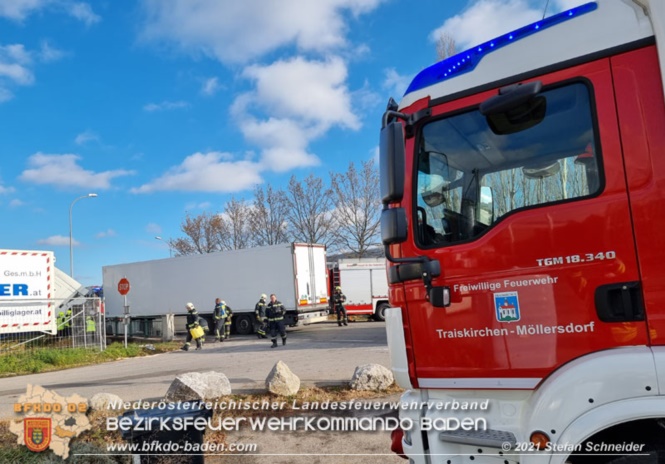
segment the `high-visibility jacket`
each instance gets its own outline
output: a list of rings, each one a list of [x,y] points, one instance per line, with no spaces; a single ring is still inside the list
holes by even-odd
[[[94,318],[90,316],[87,316],[86,319],[86,332],[95,332],[96,330],[96,324]]]
[[[222,319],[226,319],[227,315],[225,310],[225,306],[221,303],[216,303],[213,313],[213,317],[215,321]]]
[[[61,311],[57,313],[57,329],[60,330],[64,329],[65,328],[66,320],[65,313]]]
[[[232,317],[233,312],[231,308],[227,305],[223,305],[223,308],[225,312],[226,316],[225,325],[231,325],[232,321],[231,319]]]

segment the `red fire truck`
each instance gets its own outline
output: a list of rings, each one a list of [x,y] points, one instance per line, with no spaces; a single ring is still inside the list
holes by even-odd
[[[386,311],[388,340],[395,379],[405,388],[400,411],[403,433],[394,435],[394,447],[415,463],[498,463],[665,462],[665,226],[659,225],[665,210],[665,105],[663,96],[665,57],[665,0],[598,0],[546,18],[433,65],[416,76],[399,104],[391,100],[384,116],[381,134],[382,239],[386,247],[391,308]]]

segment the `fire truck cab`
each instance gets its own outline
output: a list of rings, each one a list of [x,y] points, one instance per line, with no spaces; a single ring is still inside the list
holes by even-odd
[[[599,0],[556,14],[441,61],[417,74],[400,103],[391,100],[382,122],[381,142],[382,239],[387,251],[391,309],[385,311],[392,367],[399,384],[405,389],[400,415],[405,425],[399,450],[415,463],[522,462],[665,462],[665,103],[663,98],[665,58],[665,0]]]

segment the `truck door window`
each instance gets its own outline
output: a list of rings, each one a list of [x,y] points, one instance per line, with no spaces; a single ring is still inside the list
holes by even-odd
[[[600,155],[595,136],[589,89],[586,83],[577,82],[544,91],[538,96],[546,99],[546,112],[543,120],[534,126],[513,133],[499,134],[493,132],[485,117],[476,109],[435,120],[423,125],[418,140],[419,151],[417,157],[416,204],[419,244],[426,247],[439,246],[472,239],[483,233],[510,212],[524,208],[541,206],[557,202],[584,198],[599,193],[601,186]]]

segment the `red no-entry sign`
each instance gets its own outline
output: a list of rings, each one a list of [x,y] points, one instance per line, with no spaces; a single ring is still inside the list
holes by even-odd
[[[118,285],[118,292],[122,295],[126,295],[129,293],[130,289],[130,283],[128,279],[124,278],[123,278],[119,280]]]

